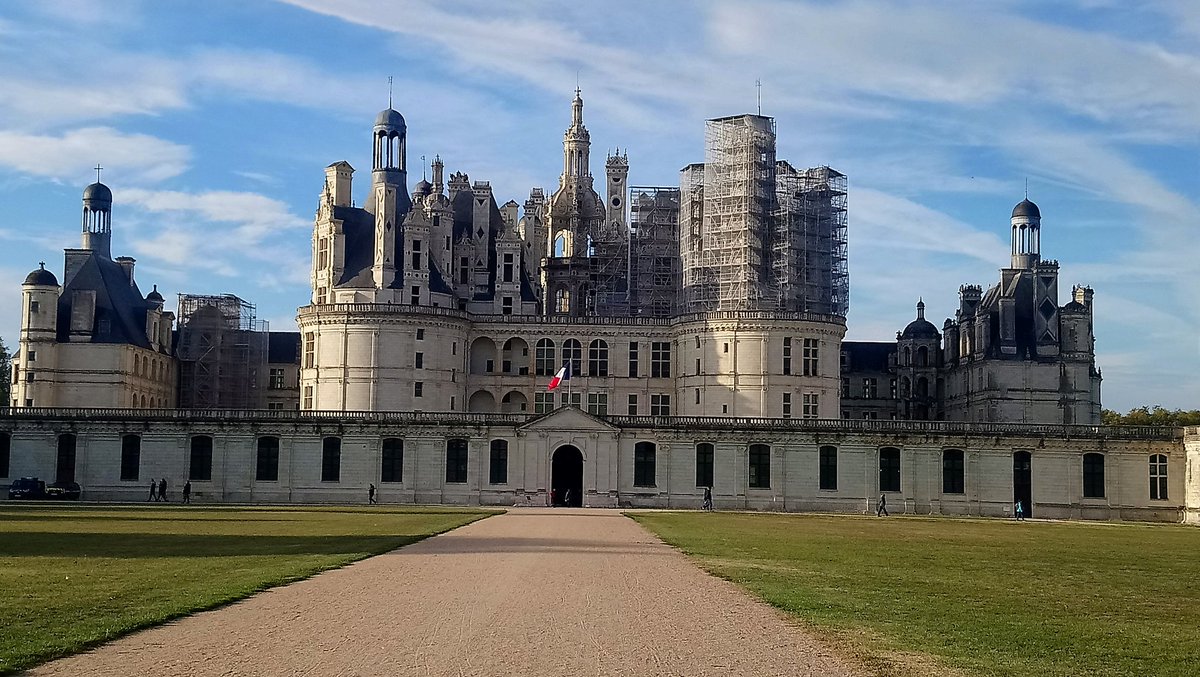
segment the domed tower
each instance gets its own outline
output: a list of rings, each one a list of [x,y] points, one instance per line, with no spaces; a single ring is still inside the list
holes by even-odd
[[[941,336],[935,325],[924,318],[925,305],[921,299],[917,305],[917,317],[898,334],[897,371],[899,382],[899,417],[914,420],[934,420],[939,418],[941,386],[938,379],[938,369],[941,364]]]
[[[22,285],[22,321],[19,341],[20,353],[14,375],[12,392],[13,406],[55,406],[49,398],[52,392],[49,376],[57,368],[55,351],[58,305],[60,290],[56,276],[45,268],[44,263],[26,277]]]
[[[113,198],[111,190],[105,185],[98,181],[87,186],[83,192],[82,231],[82,249],[94,251],[106,258],[111,258],[111,210]]]
[[[1037,205],[1027,198],[1014,207],[1011,217],[1011,267],[1015,269],[1033,269],[1040,260],[1040,211]]]
[[[399,112],[389,107],[377,115],[373,131],[374,145],[372,179],[372,198],[366,209],[375,215],[374,259],[372,269],[372,275],[376,289],[389,289],[396,280],[397,258],[404,254],[396,249],[396,231],[411,208],[411,201],[406,184],[406,140],[407,130],[405,120]]]

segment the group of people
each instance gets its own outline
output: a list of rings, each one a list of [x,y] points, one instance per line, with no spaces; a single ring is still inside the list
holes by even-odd
[[[571,489],[567,488],[560,496],[555,488],[550,488],[549,497],[551,507],[559,506],[560,505],[568,507],[572,506],[573,495]]]
[[[881,494],[878,499],[876,511],[877,517],[890,516],[886,507],[886,494]],[[1017,521],[1024,521],[1025,517],[1024,503],[1020,500],[1016,500],[1014,507],[1014,516]]]
[[[163,478],[156,481],[152,479],[150,483],[148,502],[155,502],[160,501],[165,502],[169,502],[167,495],[167,480]],[[186,504],[190,504],[191,492],[191,486],[190,479],[184,483],[182,494],[182,503]]]

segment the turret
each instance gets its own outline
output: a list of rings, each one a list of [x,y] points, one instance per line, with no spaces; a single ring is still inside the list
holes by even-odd
[[[325,190],[328,199],[334,207],[347,207],[351,206],[352,177],[355,170],[348,162],[340,161],[328,166],[325,171],[326,177]]]
[[[92,251],[106,258],[111,258],[111,209],[113,199],[111,189],[98,181],[85,187],[82,198],[83,205],[82,216],[82,249]]]
[[[1040,259],[1040,211],[1036,204],[1026,198],[1014,207],[1011,217],[1011,255],[1011,268],[1018,269],[1033,269]]]

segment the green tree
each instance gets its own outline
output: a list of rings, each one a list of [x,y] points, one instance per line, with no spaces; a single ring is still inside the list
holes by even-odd
[[[1180,409],[1170,410],[1159,405],[1138,407],[1130,410],[1127,414],[1121,414],[1112,410],[1103,410],[1101,418],[1104,425],[1143,426],[1163,426],[1167,427],[1190,426],[1200,426],[1200,410],[1184,410]]]

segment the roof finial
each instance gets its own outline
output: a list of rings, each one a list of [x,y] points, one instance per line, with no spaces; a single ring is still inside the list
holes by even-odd
[[[97,176],[96,183],[100,183],[101,179],[101,174],[102,166],[98,163],[95,168],[94,168],[97,174]]]
[[[388,76],[389,88],[389,109],[392,109],[393,105],[393,76]]]
[[[427,180],[426,171],[427,166],[426,161],[426,155],[421,155],[422,163],[422,167],[423,175],[422,180]]]
[[[757,112],[761,117],[761,80],[757,78],[755,84],[757,91]]]
[[[45,263],[44,261],[40,261],[39,264],[42,270],[46,269],[45,268]]]
[[[1028,200],[1028,185],[1029,181],[1027,176],[1025,179],[1025,199]]]
[[[923,297],[919,297],[919,300],[917,306],[917,315],[918,319],[924,319],[924,313],[925,305],[923,302]]]

